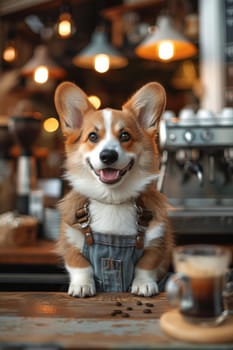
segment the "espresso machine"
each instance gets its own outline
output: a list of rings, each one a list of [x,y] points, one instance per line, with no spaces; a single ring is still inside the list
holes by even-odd
[[[181,110],[177,117],[172,111],[165,111],[162,118],[160,129],[160,144],[162,155],[161,160],[160,175],[157,184],[157,188],[166,195],[171,206],[169,213],[176,234],[187,237],[197,236],[199,241],[206,234],[207,243],[214,235],[220,243],[223,238],[232,241],[233,237],[233,108],[228,107],[223,109],[218,115],[202,108],[195,112],[189,108]]]

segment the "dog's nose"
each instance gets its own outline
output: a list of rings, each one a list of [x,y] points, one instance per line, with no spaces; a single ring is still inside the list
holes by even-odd
[[[104,149],[106,150],[101,151],[100,156],[101,161],[105,164],[108,165],[113,164],[116,160],[117,162],[118,157],[118,153],[114,150],[108,149]]]

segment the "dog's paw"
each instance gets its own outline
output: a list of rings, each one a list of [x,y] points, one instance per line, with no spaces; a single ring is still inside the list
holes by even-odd
[[[136,278],[133,282],[132,284],[131,293],[136,295],[148,297],[158,294],[159,292],[158,284],[154,281],[149,281],[144,279]]]
[[[95,282],[93,276],[93,271],[91,266],[89,266],[85,268],[76,268],[70,267],[67,265],[66,267],[69,273],[70,277],[70,283],[68,291],[68,294],[75,297],[85,297],[92,296],[96,294]]]
[[[85,284],[75,283],[70,283],[68,291],[68,294],[75,297],[86,297],[93,296],[96,294],[96,290],[94,281],[87,281],[89,282],[85,282]]]
[[[159,292],[158,284],[156,282],[156,272],[153,270],[147,270],[136,267],[135,272],[135,276],[132,285],[131,289],[131,293],[136,295],[148,297],[158,294]]]

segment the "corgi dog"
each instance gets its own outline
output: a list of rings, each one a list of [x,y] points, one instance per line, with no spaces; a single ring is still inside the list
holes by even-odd
[[[68,294],[77,297],[93,296],[98,292],[129,292],[141,296],[153,296],[159,292],[160,283],[165,277],[169,267],[172,248],[172,236],[167,215],[168,207],[165,197],[155,189],[159,170],[158,133],[160,117],[165,107],[166,99],[164,88],[156,82],[148,83],[140,89],[122,106],[122,110],[107,108],[96,110],[89,101],[83,90],[71,82],[63,82],[56,88],[54,100],[65,142],[65,176],[72,188],[59,203],[62,218],[61,231],[58,242],[58,252],[62,257],[70,278]]]

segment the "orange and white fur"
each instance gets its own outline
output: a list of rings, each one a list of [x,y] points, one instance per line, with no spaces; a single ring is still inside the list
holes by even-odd
[[[60,204],[62,219],[62,227],[58,245],[59,252],[64,259],[65,265],[70,277],[70,283],[68,293],[73,296],[82,297],[95,295],[96,289],[93,277],[93,268],[81,252],[84,240],[84,235],[79,229],[72,227],[73,218],[77,207],[84,197],[88,199],[91,219],[90,225],[92,230],[107,234],[124,235],[135,235],[137,228],[135,201],[140,195],[145,205],[154,215],[145,233],[143,254],[136,265],[130,291],[135,295],[150,296],[158,294],[158,281],[166,274],[169,265],[172,246],[172,241],[167,218],[167,202],[163,195],[156,190],[156,180],[158,176],[159,158],[157,144],[159,123],[161,115],[165,107],[166,99],[165,91],[160,84],[153,82],[147,84],[140,89],[123,105],[122,110],[107,108],[96,110],[89,101],[85,93],[75,84],[68,82],[63,82],[57,88],[55,94],[55,105],[58,112],[65,141],[66,160],[65,164],[66,172],[66,177],[72,188]],[[107,150],[113,159],[106,162],[103,153]]]

